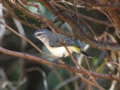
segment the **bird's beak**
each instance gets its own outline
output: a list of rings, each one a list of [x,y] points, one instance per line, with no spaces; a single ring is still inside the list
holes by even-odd
[[[30,36],[35,38],[35,34],[33,34]]]

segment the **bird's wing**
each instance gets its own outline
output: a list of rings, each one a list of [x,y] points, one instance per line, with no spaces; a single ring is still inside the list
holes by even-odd
[[[69,37],[63,35],[59,35],[59,36],[63,42],[66,42],[64,43],[68,46],[72,46],[81,47],[78,41],[76,41],[76,40]],[[49,39],[49,45],[52,47],[61,47],[62,46],[59,42],[58,38],[55,36],[52,37],[52,35]]]

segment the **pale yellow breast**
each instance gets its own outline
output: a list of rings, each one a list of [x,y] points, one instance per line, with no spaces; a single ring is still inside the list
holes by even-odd
[[[63,57],[64,54],[66,58],[68,55],[69,55],[66,49],[64,48],[66,47],[56,47],[58,48],[54,47],[50,47],[49,45],[46,45],[46,46],[48,49],[54,56],[59,57]],[[69,52],[72,54],[73,52],[73,48],[72,47],[68,47]]]

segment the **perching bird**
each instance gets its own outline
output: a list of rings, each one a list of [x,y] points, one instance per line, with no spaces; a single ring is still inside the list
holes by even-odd
[[[47,29],[43,28],[39,30],[34,33],[33,36],[43,42],[44,44],[51,53],[55,56],[59,58],[61,58],[69,56],[69,54],[65,47],[60,44],[59,41],[58,37],[52,32]],[[74,39],[64,35],[60,34],[58,34],[58,35],[62,41],[64,41],[66,46],[67,46],[68,49],[71,54],[74,52],[81,53],[89,58],[91,58],[91,56],[85,52],[81,50],[81,47],[79,43]]]

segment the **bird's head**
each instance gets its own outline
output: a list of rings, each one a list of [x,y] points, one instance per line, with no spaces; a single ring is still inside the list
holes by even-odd
[[[44,40],[48,39],[50,36],[52,32],[47,29],[44,28],[44,29],[37,30],[32,36],[44,42]]]

